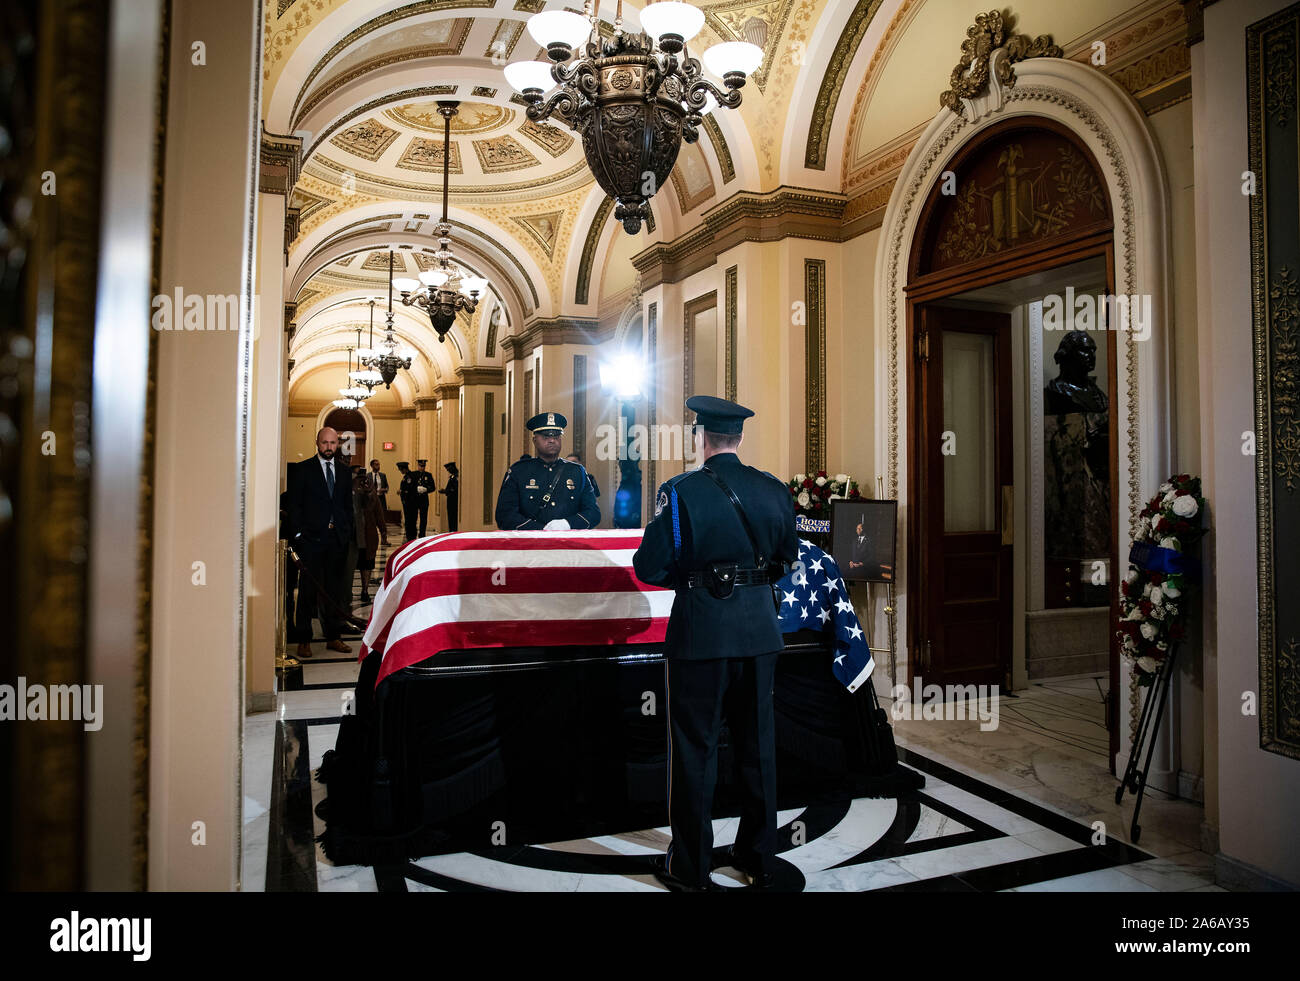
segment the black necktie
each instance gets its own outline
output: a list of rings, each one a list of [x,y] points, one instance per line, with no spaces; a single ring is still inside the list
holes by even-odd
[[[331,498],[333,497],[335,484],[332,466],[332,461],[326,460],[326,475],[328,491]]]

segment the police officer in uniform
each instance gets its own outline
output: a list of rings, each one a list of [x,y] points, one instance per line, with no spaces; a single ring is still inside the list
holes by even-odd
[[[561,439],[568,420],[561,413],[543,412],[529,419],[525,426],[532,432],[536,456],[522,458],[508,469],[499,492],[495,514],[496,524],[500,530],[583,530],[595,527],[600,519],[600,512],[584,466],[560,459]]]
[[[712,803],[716,782],[718,734],[725,715],[733,738],[745,799],[735,846],[721,864],[739,869],[755,887],[771,887],[777,842],[773,689],[776,662],[784,643],[771,588],[798,553],[792,500],[786,486],[774,476],[742,464],[736,453],[750,409],[719,398],[694,395],[685,405],[696,414],[695,445],[702,467],[672,478],[659,488],[654,516],[633,559],[637,576],[646,583],[671,587],[676,591],[665,642],[670,758],[669,807],[672,841],[665,858],[656,860],[655,876],[672,890],[712,890]]]
[[[402,476],[399,486],[399,497],[402,507],[405,541],[409,542],[416,537],[416,514],[415,487],[416,475],[409,470],[409,462],[401,461],[396,464]]]
[[[419,469],[414,475],[413,497],[418,515],[418,537],[424,537],[426,533],[429,504],[429,495],[436,490],[435,482],[432,474],[427,472],[427,459],[420,459],[416,461]]]

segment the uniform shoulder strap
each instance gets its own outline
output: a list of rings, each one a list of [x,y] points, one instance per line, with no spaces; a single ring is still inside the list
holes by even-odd
[[[709,476],[728,498],[732,504],[748,537],[754,554],[755,568],[762,569],[766,564],[761,554],[752,528],[741,503],[735,494],[720,475],[704,464],[699,471]]]

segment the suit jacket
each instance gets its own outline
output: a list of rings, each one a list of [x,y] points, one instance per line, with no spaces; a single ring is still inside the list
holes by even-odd
[[[738,514],[727,496],[708,475],[697,470],[676,476],[660,487],[654,516],[633,559],[636,575],[644,582],[677,590],[666,634],[665,653],[668,658],[703,659],[756,656],[781,650],[785,645],[770,584],[736,586],[728,599],[714,598],[705,587],[686,588],[686,576],[716,562],[736,562],[742,568],[754,568],[754,549]],[[720,476],[737,496],[753,530],[760,554],[771,565],[787,565],[797,559],[798,547],[792,498],[787,487],[774,476],[742,464],[734,452],[712,455],[706,465]],[[671,495],[676,490],[681,556],[675,555]]]
[[[314,551],[334,544],[345,548],[354,534],[352,477],[350,469],[339,464],[337,454],[334,460],[334,492],[331,499],[319,456],[315,455],[288,468],[287,506],[289,527],[296,533],[291,542],[296,548]]]

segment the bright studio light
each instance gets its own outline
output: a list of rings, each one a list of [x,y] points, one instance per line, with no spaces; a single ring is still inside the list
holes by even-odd
[[[638,359],[630,355],[619,355],[610,362],[602,362],[599,366],[600,383],[603,391],[624,400],[632,400],[641,397],[644,372],[643,367]]]

